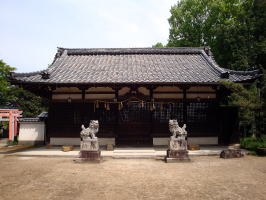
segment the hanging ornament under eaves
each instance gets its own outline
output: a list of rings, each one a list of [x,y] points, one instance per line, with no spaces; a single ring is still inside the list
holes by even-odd
[[[121,110],[123,107],[123,103],[121,101],[118,105],[118,110]]]
[[[110,111],[108,110],[110,110],[110,106],[109,103],[106,103],[106,110]]]
[[[95,105],[96,103],[96,108],[99,108],[99,103],[97,99],[96,101]]]
[[[160,110],[163,110],[163,103],[161,103],[160,106]]]

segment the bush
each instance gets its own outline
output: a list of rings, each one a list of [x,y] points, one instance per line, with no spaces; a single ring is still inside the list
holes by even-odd
[[[247,137],[245,138],[241,138],[240,142],[241,148],[247,149],[253,151],[255,151],[259,145],[259,144],[258,140],[254,137]]]
[[[264,135],[260,138],[251,137],[241,138],[240,142],[241,148],[247,149],[251,151],[256,151],[257,148],[260,147],[266,148],[266,135]]]
[[[266,135],[262,135],[261,138],[261,142],[259,147],[266,148]]]
[[[17,145],[18,145],[18,141],[14,140],[15,141],[9,140],[8,139],[7,144],[8,146]]]

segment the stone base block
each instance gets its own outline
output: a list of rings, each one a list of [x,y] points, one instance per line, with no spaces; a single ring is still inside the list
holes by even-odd
[[[83,161],[99,161],[100,163],[101,159],[101,151],[80,151],[79,155],[79,159]]]
[[[186,150],[172,150],[168,149],[167,152],[167,156],[165,157],[165,161],[168,162],[185,162],[190,161],[190,159],[188,155],[188,151]]]
[[[186,162],[190,162],[190,161],[189,157],[188,159],[183,159],[173,158],[169,158],[165,157],[165,162],[168,163],[173,163]]]
[[[102,161],[102,159],[98,160],[90,160],[79,158],[77,158],[73,160],[75,163],[101,163]]]
[[[220,155],[220,158],[226,158],[224,159],[231,158],[239,158],[244,156],[244,153],[239,149],[226,149],[228,150],[223,150]]]

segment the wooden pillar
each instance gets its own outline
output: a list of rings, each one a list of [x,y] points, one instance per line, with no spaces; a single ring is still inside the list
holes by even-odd
[[[118,126],[119,120],[119,113],[118,106],[120,105],[116,104],[115,105],[115,118],[114,133],[116,137],[117,135]],[[119,97],[118,91],[119,93],[119,88],[115,88],[115,98],[117,102],[118,100],[118,95]]]
[[[48,119],[46,122],[45,140],[45,142],[44,140],[45,144],[49,144],[50,142],[51,133],[50,129],[51,131],[50,125],[51,127],[51,117],[50,118],[49,115],[50,117],[52,113],[51,114],[52,106],[52,100],[53,90],[55,90],[55,87],[49,87],[47,92],[48,94]]]
[[[85,99],[85,89],[82,89],[82,103],[81,118],[82,124],[86,123],[85,122],[85,112],[86,108]]]
[[[150,135],[152,138],[153,130],[153,118],[154,110],[152,110],[154,109],[150,110]],[[150,98],[149,96],[150,101],[153,101],[153,92],[154,88],[152,86],[150,89]]]
[[[189,88],[185,87],[183,89],[183,120],[186,125],[187,123],[187,89]]]

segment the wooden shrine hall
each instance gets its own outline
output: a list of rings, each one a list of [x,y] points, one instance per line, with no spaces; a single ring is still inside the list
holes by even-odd
[[[250,83],[260,76],[258,71],[243,72],[230,70],[219,67],[214,60],[210,48],[196,48],[128,48],[106,49],[75,49],[59,48],[51,65],[46,70],[30,73],[11,73],[11,82],[39,95],[49,97],[49,110],[46,134],[46,142],[54,145],[79,144],[80,138],[81,125],[88,127],[90,120],[99,120],[100,129],[98,135],[101,144],[130,145],[166,145],[170,135],[168,124],[169,119],[177,119],[180,125],[187,124],[188,142],[195,144],[223,144],[228,142],[234,130],[234,122],[238,114],[229,110],[220,108],[219,103],[222,94],[221,80],[243,83]]]

